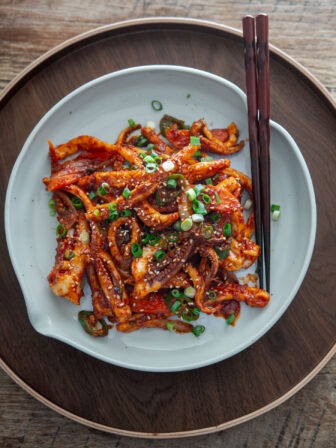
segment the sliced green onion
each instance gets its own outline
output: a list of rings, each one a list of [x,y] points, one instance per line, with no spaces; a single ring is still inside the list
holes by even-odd
[[[174,331],[174,324],[175,326],[174,322],[170,321],[168,321],[167,324],[167,329],[170,331]]]
[[[150,155],[145,155],[145,157],[143,159],[145,163],[156,163],[155,160],[155,158]]]
[[[95,209],[93,212],[94,216],[97,216],[95,217],[99,216],[100,212],[99,209]]]
[[[189,231],[192,227],[192,225],[193,223],[191,218],[188,218],[184,219],[181,223],[181,230],[184,231]]]
[[[213,157],[209,156],[205,156],[207,157],[203,157],[199,160],[202,162],[208,162],[213,161]]]
[[[48,202],[49,211],[49,215],[51,216],[55,216],[56,214],[55,201],[52,199],[51,198]]]
[[[214,230],[212,226],[211,225],[207,225],[202,228],[202,235],[207,239],[211,238],[211,237],[213,234]]]
[[[200,144],[200,138],[195,136],[190,136],[190,145],[195,146],[199,146]]]
[[[206,184],[209,185],[213,185],[213,183],[212,178],[207,178],[205,181]]]
[[[216,203],[219,204],[221,203],[221,200],[217,191],[215,191],[215,193]]]
[[[123,168],[126,169],[130,169],[131,165],[130,162],[126,161],[123,163]]]
[[[149,151],[153,150],[155,147],[155,145],[151,143],[147,146],[146,150]]]
[[[117,204],[115,203],[110,203],[108,204],[108,208],[111,212],[112,211],[117,209]]]
[[[175,288],[176,289],[172,289],[170,292],[171,296],[175,298],[179,298],[183,297],[183,295],[179,290]]]
[[[173,228],[178,231],[181,231],[182,230],[181,225],[181,220],[179,220],[174,223]]]
[[[191,311],[194,316],[198,317],[200,314],[200,309],[196,307],[193,307]]]
[[[176,189],[177,185],[177,180],[175,179],[168,179],[166,184],[169,189]]]
[[[194,189],[191,188],[186,191],[186,195],[189,200],[192,201],[196,199],[196,193]]]
[[[157,111],[161,111],[163,108],[163,106],[161,102],[157,100],[153,100],[151,103],[151,105],[153,109],[153,110]]]
[[[235,319],[235,315],[233,312],[226,320],[227,324],[230,325]]]
[[[156,171],[158,167],[159,166],[155,163],[148,163],[145,167],[145,171],[148,173],[152,173]]]
[[[108,220],[113,221],[119,218],[119,214],[117,210],[111,210],[108,217]]]
[[[216,212],[214,212],[209,215],[210,220],[214,223],[216,223],[220,221],[221,217],[220,213]]]
[[[132,253],[135,258],[137,258],[141,257],[142,253],[142,249],[140,245],[137,243],[132,243],[131,250]]]
[[[157,250],[154,254],[154,259],[155,257],[156,261],[161,261],[165,258],[166,254],[163,250]]]
[[[179,236],[177,232],[173,232],[166,235],[166,237],[167,241],[171,243],[175,243],[178,242],[179,238]]]
[[[130,170],[137,170],[140,168],[136,165],[132,165],[130,168]]]
[[[196,199],[192,202],[192,207],[195,213],[198,214],[206,215],[207,213],[207,211],[203,203],[200,201]]]
[[[227,258],[230,252],[230,249],[221,250],[219,247],[215,246],[214,249],[217,254],[219,259],[221,260]]]
[[[194,190],[196,194],[196,196],[197,196],[203,192],[205,188],[204,185],[200,184],[196,184],[198,185],[195,185]]]
[[[196,291],[194,287],[190,286],[184,289],[184,295],[189,298],[194,298],[196,293]]]
[[[107,190],[106,189],[103,185],[102,183],[102,185],[98,187],[97,192],[100,195],[105,195],[107,194]]]
[[[205,326],[201,325],[196,325],[198,326],[194,326],[192,330],[193,334],[197,337],[198,337],[205,332]]]
[[[206,294],[209,300],[215,300],[217,296],[217,295],[216,291],[212,290],[209,290]]]
[[[128,199],[131,195],[131,190],[127,187],[125,187],[122,193],[123,197],[126,199]]]
[[[64,258],[67,260],[69,260],[75,257],[75,255],[71,250],[67,249],[64,254]]]
[[[56,235],[60,237],[64,237],[67,233],[67,229],[61,224],[58,224],[56,228]]]
[[[226,238],[227,237],[231,235],[231,224],[229,223],[225,223],[223,227],[223,234]]]
[[[89,237],[89,233],[86,231],[82,231],[79,236],[79,239],[83,242],[88,242],[90,238]]]
[[[141,235],[140,238],[141,242],[144,244],[148,243],[150,239],[151,235],[149,233],[145,233]]]
[[[209,195],[205,194],[202,194],[202,200],[205,204],[209,204],[211,203],[211,199]]]
[[[137,147],[143,147],[148,143],[148,139],[144,136],[141,133],[136,140],[135,143]]]
[[[79,198],[75,196],[71,198],[71,200],[73,204],[76,209],[80,209],[83,208],[83,203],[80,198]]]
[[[195,213],[194,215],[193,213],[191,217],[193,222],[199,223],[204,221],[204,216],[201,214],[199,214]]]
[[[170,308],[171,312],[176,313],[181,306],[183,304],[178,300],[176,300],[171,306]]]
[[[96,198],[96,195],[94,191],[91,191],[88,196],[90,200],[94,200],[92,199]]]
[[[159,241],[159,237],[158,235],[150,234],[149,233],[149,238],[148,242],[151,246],[155,246]]]
[[[202,151],[201,150],[197,150],[193,155],[194,158],[197,158],[201,156],[202,155]]]
[[[131,216],[131,210],[127,209],[125,209],[121,211],[120,214],[121,217],[127,217]]]
[[[129,126],[132,127],[136,126],[136,122],[132,119],[129,119],[128,122]]]
[[[271,207],[272,220],[275,221],[279,220],[281,212],[280,207],[280,205],[274,204],[272,204]]]

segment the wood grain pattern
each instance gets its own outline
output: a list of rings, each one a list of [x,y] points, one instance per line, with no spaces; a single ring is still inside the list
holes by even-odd
[[[226,24],[240,27],[240,16],[254,8],[246,2],[236,2],[234,7],[215,1],[208,2],[207,7],[191,2],[131,2],[124,6],[106,2],[50,2],[1,2],[1,80],[3,86],[18,72],[43,52],[66,38],[96,26],[132,16],[159,15],[189,16],[219,20]],[[316,380],[283,406],[255,420],[223,433],[197,438],[196,446],[221,446],[225,442],[231,446],[332,446],[332,434],[335,421],[335,399],[328,391],[332,390],[335,371],[334,360],[321,373]],[[134,403],[124,406],[120,415],[114,416],[115,424],[151,431],[154,415],[157,429],[174,430],[174,418],[168,425],[165,413],[177,399],[183,405],[173,409],[182,426],[213,425],[213,414],[220,422],[228,417],[220,403],[232,403],[230,388],[219,388],[214,385],[224,376],[228,385],[236,382],[231,369],[217,370],[207,368],[204,375],[196,371],[192,384],[206,385],[208,396],[221,398],[211,406],[205,406],[190,388],[190,378],[188,374],[165,375],[155,393],[145,385],[155,381],[155,375],[149,374],[140,379],[135,372],[127,372],[127,385],[131,390]],[[124,394],[130,392],[121,385],[125,370],[105,366],[62,345],[62,356],[67,366],[47,363],[60,349],[60,343],[53,341],[46,347],[45,338],[33,333],[27,321],[23,302],[17,302],[15,312],[19,316],[20,332],[14,342],[11,336],[12,309],[4,310],[1,338],[1,356],[15,364],[27,356],[25,341],[28,336],[45,357],[37,366],[31,362],[21,363],[18,375],[31,378],[29,386],[38,386],[42,394],[51,394],[57,403],[60,383],[51,378],[55,370],[63,380],[61,393],[66,396],[66,408],[77,406],[76,412],[83,412],[83,401],[78,399],[78,392],[71,382],[65,380],[74,368],[80,368],[88,384],[92,375],[102,371],[111,384],[102,384],[106,396],[112,395],[117,403],[122,403]],[[1,374],[5,384],[4,401],[1,395],[0,446],[71,446],[70,434],[76,434],[76,446],[102,446],[108,442],[112,446],[150,446],[150,442],[110,436],[75,424],[39,404]],[[273,360],[273,365],[264,367],[270,382],[274,381],[277,387],[289,386],[292,372],[304,371],[325,347],[325,341],[333,339],[329,299],[335,294],[330,288],[324,290],[326,299],[318,307],[315,338],[320,340],[312,346],[308,337],[303,346],[305,354],[299,367],[289,334],[276,325],[265,343],[257,343],[255,356],[238,356],[232,360],[234,369],[245,373],[245,380],[230,410],[232,417],[260,405],[270,391],[254,375],[258,358]],[[303,63],[313,39],[321,41],[317,58],[310,67],[331,92],[336,88],[330,44],[335,42],[335,32],[330,19],[334,17],[335,7],[329,2],[305,2],[301,4],[285,5],[280,2],[263,4],[263,10],[274,14],[271,42],[288,51],[298,51],[297,56]],[[297,135],[302,149],[311,145],[324,146],[334,137],[324,134],[334,127],[335,119],[317,97],[310,98],[308,103],[303,101],[311,86],[304,82],[297,94],[297,103],[287,116],[282,113],[291,94],[289,82],[284,84],[283,79],[291,77],[290,70],[274,58],[274,85],[281,81],[282,90],[274,93],[273,117],[284,124],[294,136],[297,132],[296,116],[305,109],[307,116],[306,123],[307,135]],[[138,63],[142,43],[147,50],[144,61],[158,60],[177,64],[180,60],[200,64],[203,69],[211,65],[219,73],[223,72],[222,47],[203,34],[195,33],[194,40],[179,49],[184,33],[172,33],[168,31],[156,33],[156,45],[149,38],[139,41],[137,36],[127,44],[127,63]],[[60,61],[36,77],[20,99],[22,110],[15,110],[9,102],[1,129],[15,128],[15,133],[6,133],[7,147],[19,149],[31,127],[47,106],[64,95],[64,86],[58,87],[64,61]],[[123,63],[123,39],[113,38],[113,50],[107,39],[97,56],[93,43],[84,57],[74,52],[84,69],[82,74],[69,78],[65,89],[70,90],[81,82]],[[320,295],[320,284],[326,285],[335,270],[333,258],[315,263],[309,273],[309,283],[285,317],[288,328],[298,326],[301,337],[311,330],[310,321],[296,322],[298,307],[305,307],[308,312],[317,312],[311,305],[311,297]],[[323,191],[329,188],[328,176],[322,179],[315,167],[322,162],[324,171],[331,174],[336,158],[330,159],[330,154],[307,150],[304,154],[313,174],[313,179]],[[334,206],[322,208],[324,218],[317,242],[318,260],[323,260],[322,256],[335,241],[327,242],[324,236],[332,224]],[[101,417],[108,421],[109,403],[96,394],[86,398],[84,417],[94,418],[92,409],[99,407]],[[1,279],[4,286],[1,298],[21,295],[11,268],[2,265]],[[3,191],[17,152],[1,153],[1,194]],[[225,74],[243,87],[243,76],[238,73],[235,53],[227,52],[225,60],[229,69]],[[311,136],[308,124],[318,121],[321,125],[320,132]],[[166,46],[180,50],[169,57],[160,50]],[[198,49],[204,45],[204,39],[211,50],[198,55]],[[318,26],[314,35],[315,24],[328,18],[322,32]],[[36,93],[36,85],[41,86],[46,96],[41,99]],[[192,409],[205,407],[205,413],[196,416]],[[178,441],[177,446],[195,445],[194,441]],[[287,366],[282,365],[283,352],[289,353]],[[52,76],[54,89],[49,93],[46,88]],[[34,100],[34,114],[30,114],[30,94]],[[156,446],[173,446],[171,442],[159,441]],[[328,332],[321,328],[326,320],[330,326]],[[6,254],[5,244],[1,239],[1,253]],[[251,393],[248,383],[255,384],[255,391]],[[307,35],[303,45],[300,32]],[[322,106],[324,111],[322,117],[318,112]],[[246,364],[251,369],[246,374]]]

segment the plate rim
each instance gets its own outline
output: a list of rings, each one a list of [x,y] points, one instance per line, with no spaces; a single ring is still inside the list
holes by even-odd
[[[29,151],[30,146],[46,124],[63,106],[89,91],[115,79],[120,79],[129,74],[134,75],[164,71],[171,74],[183,75],[188,73],[198,78],[226,86],[231,91],[242,99],[246,110],[246,96],[243,90],[233,82],[216,74],[195,68],[189,67],[165,64],[156,64],[131,67],[108,73],[93,79],[81,85],[64,96],[45,113],[31,131],[24,143],[14,163],[7,186],[5,201],[5,236],[10,259],[23,295],[30,323],[37,332],[47,337],[51,337],[101,361],[123,368],[139,371],[160,373],[175,372],[183,372],[216,364],[237,355],[242,351],[250,347],[266,334],[281,318],[293,301],[308,271],[311,261],[315,244],[317,216],[315,195],[313,182],[308,167],[301,151],[294,139],[286,129],[277,122],[270,120],[270,126],[289,142],[292,152],[299,163],[304,179],[306,193],[309,199],[310,217],[307,245],[305,249],[304,261],[298,272],[298,276],[289,295],[273,316],[247,341],[241,342],[230,350],[228,354],[223,356],[218,353],[205,360],[195,360],[190,364],[178,362],[178,366],[170,367],[155,365],[148,366],[144,364],[140,366],[133,362],[129,363],[121,358],[114,359],[113,355],[102,354],[89,347],[79,339],[71,339],[61,334],[59,328],[45,328],[44,322],[39,319],[35,322],[33,317],[35,308],[31,306],[30,296],[27,292],[26,279],[20,275],[20,257],[16,255],[14,247],[14,236],[10,226],[11,214],[7,211],[12,209],[9,205],[14,193],[15,184],[22,162]]]

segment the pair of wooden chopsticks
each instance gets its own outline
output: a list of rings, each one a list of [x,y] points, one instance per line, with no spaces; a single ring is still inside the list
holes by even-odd
[[[264,272],[266,281],[266,289],[270,292],[270,158],[269,154],[270,136],[269,120],[270,112],[269,62],[268,35],[268,15],[260,14],[255,17],[248,15],[243,18],[244,55],[245,59],[247,103],[248,109],[248,121],[253,191],[253,198],[255,218],[255,226],[256,242],[261,246],[261,254],[258,260],[259,287],[264,288]]]

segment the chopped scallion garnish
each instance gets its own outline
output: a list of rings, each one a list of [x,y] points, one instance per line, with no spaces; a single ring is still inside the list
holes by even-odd
[[[66,260],[70,260],[75,257],[75,253],[73,253],[70,249],[66,249],[68,250],[65,250],[64,257]]]
[[[235,315],[233,312],[226,320],[227,324],[229,325],[233,324],[232,323],[235,319]]]
[[[202,157],[200,160],[200,162],[208,162],[213,161],[213,157],[209,156],[205,156],[207,157]]]
[[[207,213],[207,211],[203,203],[200,201],[196,199],[192,202],[192,207],[195,213],[198,214],[206,215]]]
[[[192,227],[193,222],[191,218],[188,218],[184,219],[181,223],[181,230],[184,231],[189,231]]]
[[[175,179],[168,179],[167,182],[167,184],[166,184],[169,189],[176,189],[177,185],[177,180]]]
[[[177,289],[172,289],[170,292],[171,296],[175,298],[179,298],[183,297],[183,294]]]
[[[157,100],[153,100],[151,103],[151,105],[153,109],[153,110],[157,111],[161,111],[163,108],[163,106],[161,102]]]
[[[127,187],[125,187],[122,193],[123,197],[126,199],[128,199],[131,195],[131,190]]]
[[[158,167],[159,166],[155,163],[147,163],[145,167],[145,171],[148,173],[152,173],[156,171]]]
[[[48,202],[49,211],[49,215],[51,216],[55,216],[56,214],[55,201],[52,199],[51,198]]]
[[[214,223],[217,223],[221,218],[221,217],[220,213],[216,212],[214,212],[209,215],[210,220]]]
[[[179,300],[176,300],[171,306],[170,308],[171,312],[176,313],[178,311],[182,304]]]
[[[80,209],[83,208],[83,203],[80,198],[79,198],[75,196],[71,198],[71,200],[73,204],[76,209]]]
[[[127,209],[125,209],[121,211],[120,214],[121,217],[127,217],[131,216],[131,210]]]
[[[211,203],[211,199],[209,195],[205,194],[202,194],[202,200],[205,204],[209,204]]]
[[[211,237],[213,234],[214,230],[212,226],[210,225],[205,225],[202,229],[202,235],[207,239],[211,238]]]
[[[221,202],[219,195],[217,191],[215,191],[215,196],[217,205],[218,204],[222,203]]]
[[[198,326],[194,326],[192,330],[193,334],[197,337],[198,337],[205,332],[205,326],[201,325],[196,325]]]
[[[92,199],[96,198],[96,195],[94,191],[91,191],[88,196],[90,200],[94,200]]]
[[[58,224],[56,228],[56,235],[59,237],[64,237],[67,233],[67,229],[62,224]]]
[[[194,189],[191,188],[186,191],[186,195],[189,200],[192,201],[196,199],[196,193]]]
[[[196,291],[194,287],[190,286],[184,289],[184,295],[189,298],[194,298],[196,293]]]
[[[141,257],[142,253],[142,249],[140,245],[137,243],[132,243],[131,250],[132,253],[135,258],[137,258]]]
[[[136,126],[136,122],[132,119],[129,119],[128,122],[129,126],[132,127]]]
[[[215,300],[217,296],[217,295],[216,291],[212,290],[209,290],[206,294],[209,300]]]
[[[223,234],[226,238],[227,237],[231,235],[231,224],[229,223],[225,223],[223,227]]]
[[[166,254],[163,250],[157,250],[154,254],[154,259],[155,257],[156,261],[161,261],[165,258]]]
[[[200,184],[196,184],[198,185],[195,185],[194,190],[196,194],[196,196],[197,196],[202,193],[205,189],[204,185]]]
[[[170,321],[168,321],[167,324],[167,329],[170,331],[174,331],[174,324],[175,326],[174,322]]]
[[[190,145],[195,146],[199,146],[200,144],[200,138],[195,136],[191,136],[190,139]]]
[[[206,184],[209,185],[213,185],[213,182],[211,178],[207,178],[205,181]]]

